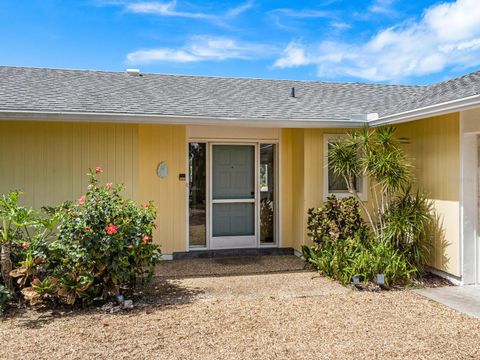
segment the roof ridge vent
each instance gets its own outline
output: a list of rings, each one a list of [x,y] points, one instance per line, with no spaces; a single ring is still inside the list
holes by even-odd
[[[140,69],[138,69],[128,68],[127,70],[126,68],[126,73],[131,76],[141,76]]]

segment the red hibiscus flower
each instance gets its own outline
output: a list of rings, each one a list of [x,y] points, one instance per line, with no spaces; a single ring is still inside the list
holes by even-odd
[[[84,229],[86,231],[90,231],[91,229],[91,227],[87,226],[85,226]]]
[[[118,227],[113,224],[110,223],[105,229],[107,233],[107,234],[112,235],[112,234],[116,234],[118,231],[117,232]]]
[[[98,166],[96,167],[95,168],[95,173],[99,174],[97,173],[103,173],[103,169],[99,166]]]
[[[86,195],[81,196],[78,200],[78,202],[80,205],[84,205],[84,204],[86,200]]]
[[[145,245],[150,241],[150,237],[147,235],[143,235],[142,239],[142,243]]]
[[[23,249],[27,249],[29,247],[29,243],[27,242],[23,242],[21,246]]]
[[[150,206],[150,204],[145,204],[144,203],[143,208],[148,209]]]
[[[106,184],[106,188],[109,189],[111,189],[113,185],[110,181],[109,183]]]

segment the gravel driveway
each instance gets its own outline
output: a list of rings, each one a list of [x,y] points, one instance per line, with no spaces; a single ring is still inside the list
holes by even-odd
[[[130,312],[107,314],[99,310],[79,311],[67,313],[28,311],[12,314],[0,323],[0,359],[201,359],[389,359],[480,359],[480,320],[469,317],[408,291],[372,293],[351,291],[314,273],[302,271],[280,272],[276,273],[206,277],[180,276],[175,272],[158,278],[146,295],[146,302]]]

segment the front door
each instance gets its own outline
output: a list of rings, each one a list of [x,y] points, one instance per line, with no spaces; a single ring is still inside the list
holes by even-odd
[[[255,157],[256,157],[255,145],[239,145],[211,144],[211,202],[211,239],[210,248],[214,249],[237,248],[247,248],[256,247],[256,231],[257,227],[256,220],[256,196],[257,192],[256,185]]]

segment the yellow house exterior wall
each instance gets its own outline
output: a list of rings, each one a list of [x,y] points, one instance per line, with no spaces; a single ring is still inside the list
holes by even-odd
[[[460,229],[460,132],[459,113],[450,114],[397,125],[397,136],[408,139],[408,143],[404,147],[414,166],[414,173],[417,185],[434,203],[437,217],[437,226],[434,238],[432,240],[432,250],[430,264],[435,268],[457,276],[461,276]]]
[[[58,204],[63,201],[80,197],[86,189],[86,171],[89,167],[100,166],[104,169],[101,180],[125,183],[125,195],[142,203],[153,200],[158,208],[157,229],[154,234],[155,241],[161,244],[163,252],[186,251],[187,209],[187,182],[179,180],[179,174],[187,172],[187,127],[180,125],[144,125],[132,124],[12,121],[0,121],[0,194],[13,189],[25,191],[24,202],[35,207]],[[434,201],[440,226],[436,237],[432,242],[434,249],[431,260],[432,267],[460,276],[459,199],[459,114],[450,115],[416,121],[397,125],[397,136],[409,138],[405,148],[413,162],[418,185]],[[346,129],[279,129],[280,139],[280,198],[281,246],[300,250],[301,245],[309,243],[306,230],[307,208],[321,206],[324,196],[323,176],[324,168],[324,156],[323,151],[324,135],[343,133]],[[164,180],[156,176],[156,167],[161,160],[167,162],[169,174]]]
[[[99,123],[40,122],[0,121],[0,193],[5,193],[16,188],[24,192],[23,202],[37,208],[47,205],[54,206],[64,201],[77,199],[85,192],[87,184],[86,170],[100,165],[104,171],[100,181],[125,184],[124,196],[143,203],[153,199],[158,210],[157,227],[153,235],[154,241],[161,244],[163,253],[175,251],[185,251],[186,207],[186,181],[179,181],[178,174],[186,172],[186,150],[185,127],[172,125],[146,125]],[[167,178],[161,180],[156,174],[156,166],[161,161],[165,161],[170,169]]]
[[[311,244],[311,240],[307,237],[307,212],[309,208],[322,206],[324,197],[323,175],[324,169],[324,134],[340,134],[346,132],[346,129],[282,129],[281,143],[282,147],[282,209],[282,246],[291,247],[299,251],[302,245]]]
[[[138,126],[132,125],[78,123],[0,121],[0,194],[16,189],[24,192],[24,203],[38,208],[45,205],[54,206],[66,200],[78,199],[85,191],[87,183],[86,173],[88,168],[99,166],[103,168],[102,180],[125,183],[125,195],[131,198],[137,199],[138,179]]]
[[[418,188],[425,192],[434,203],[437,219],[437,226],[432,242],[432,249],[430,261],[431,266],[460,277],[460,239],[459,218],[460,214],[459,197],[459,168],[460,164],[459,129],[459,114],[455,113],[447,115],[425,119],[397,125],[397,136],[408,139],[409,144],[403,145],[414,166],[414,174]],[[321,206],[325,197],[323,180],[324,164],[324,135],[345,133],[346,129],[282,129],[282,230],[283,246],[290,246],[299,251],[302,244],[309,244],[306,227],[308,208]]]
[[[186,201],[187,181],[179,181],[179,174],[186,173],[187,160],[186,153],[186,131],[185,126],[171,125],[139,125],[139,198],[142,203],[153,200],[158,209],[157,222],[157,228],[152,237],[162,245],[162,252],[169,254],[175,251],[186,251],[186,216],[187,212]],[[162,180],[156,174],[156,166],[164,160],[168,167],[168,176]]]

